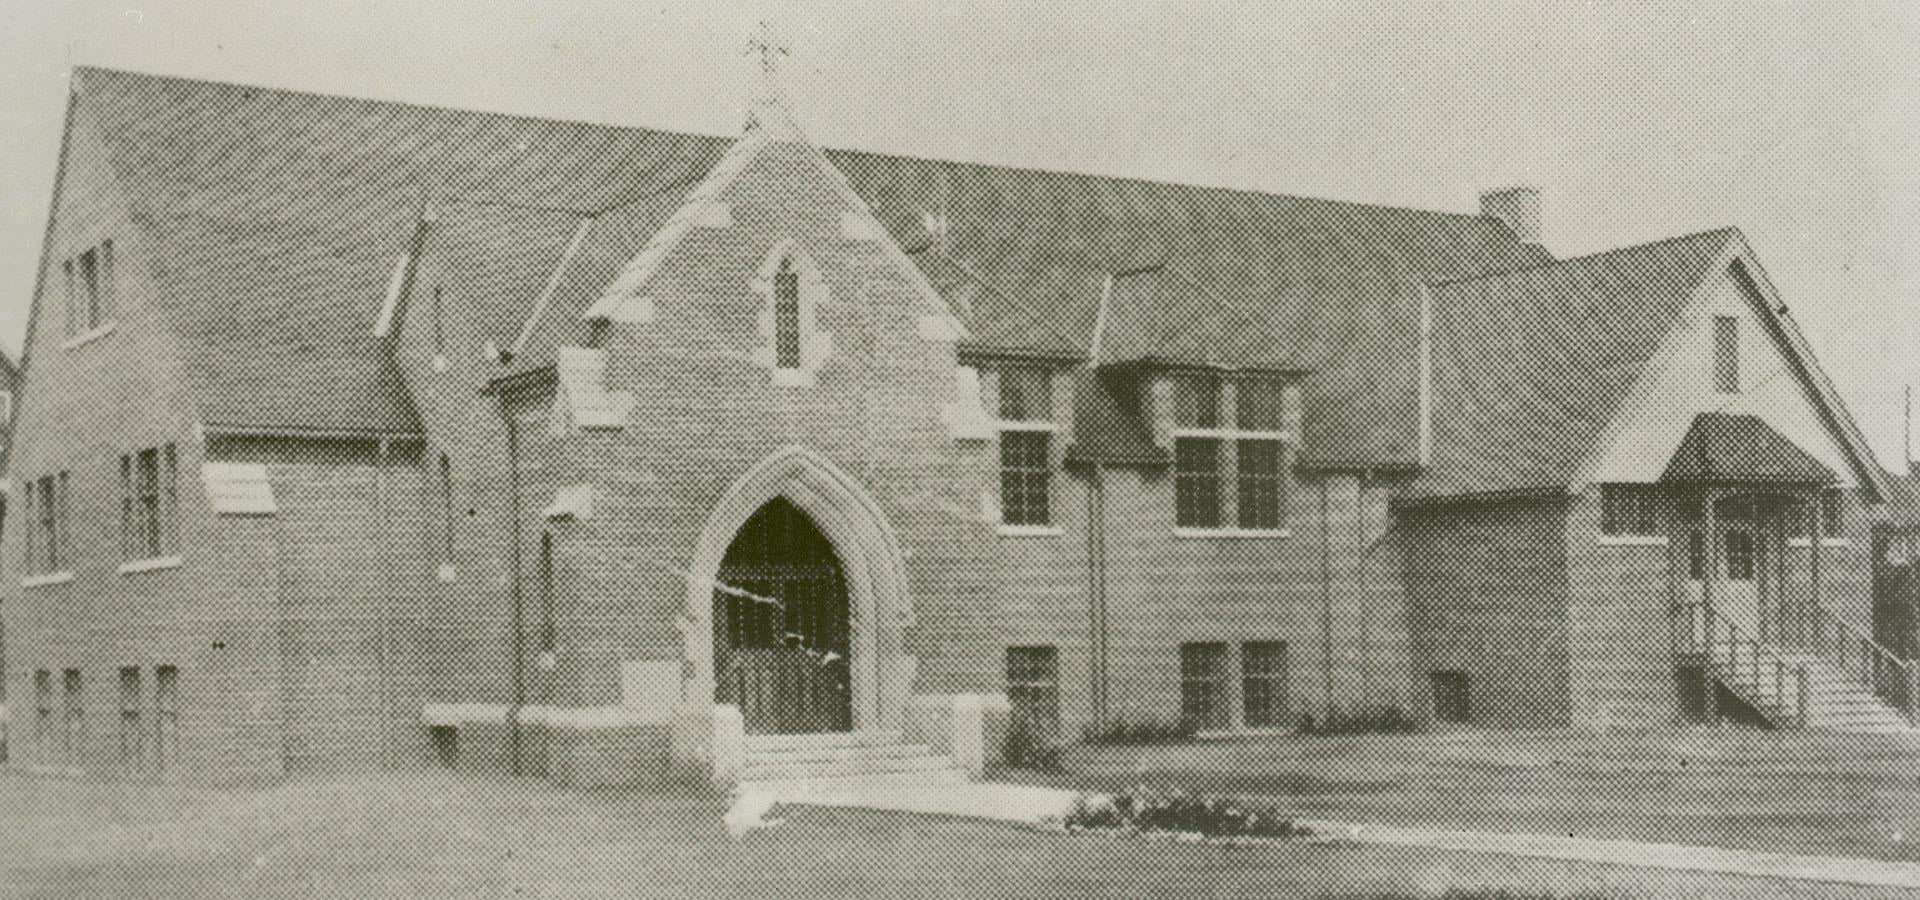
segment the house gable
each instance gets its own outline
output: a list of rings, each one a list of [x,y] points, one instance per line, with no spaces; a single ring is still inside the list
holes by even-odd
[[[1821,389],[1810,381],[1805,366],[1796,364],[1799,351],[1783,339],[1782,326],[1752,277],[1755,265],[1742,240],[1730,243],[1698,286],[1597,443],[1573,488],[1593,483],[1658,481],[1698,414],[1752,415],[1837,475],[1842,487],[1860,487],[1864,475],[1846,435],[1823,414]],[[1737,393],[1717,391],[1714,378],[1716,327],[1716,320],[1730,320],[1737,343]]]

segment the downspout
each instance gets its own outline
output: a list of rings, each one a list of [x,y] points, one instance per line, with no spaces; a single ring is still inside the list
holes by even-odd
[[[1096,732],[1103,730],[1107,721],[1107,694],[1106,647],[1107,641],[1104,512],[1104,490],[1100,463],[1090,464],[1088,500],[1088,562],[1089,584],[1091,694]]]
[[[521,545],[522,531],[518,425],[511,412],[509,395],[504,390],[499,397],[499,408],[506,430],[507,447],[508,505],[510,546],[508,555],[511,614],[511,678],[512,700],[508,718],[509,732],[509,773],[515,775],[521,774],[522,740],[520,717],[525,701],[525,683],[523,633],[523,604]]]
[[[376,649],[381,718],[382,754],[389,769],[394,765],[393,679],[390,639],[394,624],[395,589],[394,566],[396,554],[389,552],[384,555],[382,570],[383,592],[382,621]],[[383,437],[378,443],[378,456],[375,477],[376,498],[379,505],[383,538],[390,552],[395,545],[390,484],[388,478],[388,467],[390,460],[390,440]]]
[[[1322,541],[1321,546],[1322,607],[1323,715],[1330,718],[1333,711],[1333,643],[1332,638],[1333,616],[1333,582],[1332,549],[1329,504],[1330,475],[1321,478],[1319,496],[1319,509]]]

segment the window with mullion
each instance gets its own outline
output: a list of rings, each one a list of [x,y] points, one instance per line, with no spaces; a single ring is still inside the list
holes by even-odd
[[[1059,695],[1057,649],[1051,646],[1008,647],[1006,658],[1006,678],[1008,697],[1015,721],[1037,734],[1057,737],[1059,730]]]
[[[1276,727],[1284,724],[1287,708],[1287,676],[1286,643],[1277,641],[1256,641],[1242,644],[1242,667],[1243,701],[1245,725],[1252,728]]]
[[[1000,434],[1002,523],[1012,525],[1046,525],[1050,523],[1050,469],[1051,433],[1043,430],[1007,430]]]
[[[1219,730],[1227,727],[1229,716],[1226,693],[1226,644],[1209,642],[1181,644],[1180,649],[1181,691],[1181,712],[1183,721],[1198,730]]]
[[[1244,439],[1237,440],[1237,520],[1240,528],[1250,530],[1279,530],[1283,525],[1284,489],[1281,442],[1273,439]]]
[[[1175,442],[1175,478],[1176,526],[1190,528],[1216,528],[1221,525],[1220,492],[1220,439],[1208,437],[1176,437]]]
[[[1218,377],[1209,372],[1182,374],[1174,379],[1174,427],[1185,429],[1214,429],[1220,426],[1220,383]]]

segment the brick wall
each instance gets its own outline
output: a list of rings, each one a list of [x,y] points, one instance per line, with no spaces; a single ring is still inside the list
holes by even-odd
[[[1409,511],[1401,516],[1414,665],[1417,673],[1456,671],[1468,675],[1472,720],[1490,725],[1530,727],[1566,726],[1570,721],[1567,502],[1560,500],[1515,500]]]

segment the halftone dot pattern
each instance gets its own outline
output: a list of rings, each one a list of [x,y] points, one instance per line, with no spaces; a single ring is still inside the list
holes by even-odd
[[[1221,189],[495,115],[88,69],[77,72],[50,254],[112,232],[119,257],[113,333],[70,335],[58,278],[36,298],[11,482],[57,477],[56,503],[6,529],[5,657],[7,771],[0,778],[0,886],[26,896],[789,896],[1866,897],[1870,887],[1335,841],[1253,847],[1025,829],[955,817],[786,805],[739,829],[710,776],[765,780],[878,778],[897,790],[964,790],[968,778],[1096,792],[1183,791],[1233,796],[1313,820],[1673,844],[1917,864],[1914,486],[1879,467],[1743,235],[1727,228],[1559,260],[1538,243],[1538,196],[1514,188],[1471,216]],[[807,253],[803,380],[766,348],[774,315],[755,273],[789,240]],[[148,497],[168,496],[180,553],[134,560],[127,537]],[[162,446],[179,454],[170,493],[137,486],[115,468],[121,455]],[[807,523],[808,558],[788,559],[748,522],[769,508]],[[977,401],[988,435],[957,427]]]

